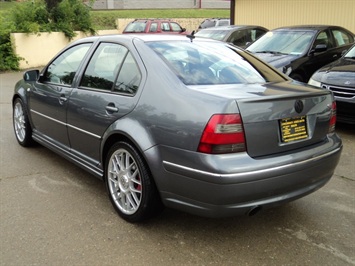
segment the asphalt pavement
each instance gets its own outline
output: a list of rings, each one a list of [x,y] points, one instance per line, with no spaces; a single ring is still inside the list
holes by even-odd
[[[164,265],[340,265],[355,265],[355,129],[349,126],[338,124],[336,130],[343,140],[344,148],[340,162],[330,182],[314,193],[296,201],[276,208],[263,211],[252,217],[242,216],[225,219],[207,219],[168,209],[157,217],[142,224],[130,224],[119,218],[112,207],[105,190],[104,183],[42,146],[24,148],[18,145],[13,132],[11,99],[14,85],[22,76],[21,72],[0,73],[0,265]]]

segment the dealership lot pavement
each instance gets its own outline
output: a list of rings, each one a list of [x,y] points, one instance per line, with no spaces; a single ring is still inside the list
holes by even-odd
[[[206,219],[167,209],[158,217],[143,224],[129,224],[116,215],[106,194],[104,183],[43,147],[39,146],[28,149],[23,148],[17,144],[12,127],[11,97],[15,82],[23,76],[21,72],[0,73],[0,265],[210,265],[355,265],[355,129],[345,125],[337,125],[337,132],[342,137],[344,147],[341,160],[330,182],[316,192],[304,198],[280,207],[265,211],[251,217],[244,216],[225,219]]]

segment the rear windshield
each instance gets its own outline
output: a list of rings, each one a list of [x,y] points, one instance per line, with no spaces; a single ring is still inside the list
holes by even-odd
[[[215,26],[216,22],[212,20],[205,20],[202,24],[201,22],[200,28],[204,28],[213,27]]]
[[[187,85],[225,84],[247,84],[271,82],[281,81],[286,79],[272,69],[254,57],[244,52],[238,52],[234,48],[223,43],[204,42],[202,41],[196,42],[176,41],[166,42],[153,42],[147,43],[165,62],[181,80],[181,81]]]
[[[127,26],[124,31],[125,32],[143,32],[145,31],[146,23],[148,23],[143,21],[141,22],[133,22],[127,25]]]
[[[197,36],[202,37],[209,38],[217,40],[221,40],[230,32],[227,30],[213,30],[205,29],[200,31],[199,31],[194,35]]]

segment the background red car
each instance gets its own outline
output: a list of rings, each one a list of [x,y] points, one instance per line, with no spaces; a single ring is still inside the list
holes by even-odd
[[[129,23],[123,31],[123,33],[164,33],[181,34],[185,35],[187,34],[186,29],[181,27],[177,22],[174,22],[168,19],[137,19]]]

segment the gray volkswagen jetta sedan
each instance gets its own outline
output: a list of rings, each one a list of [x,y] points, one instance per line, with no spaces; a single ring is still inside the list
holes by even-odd
[[[36,142],[50,149],[105,181],[109,197],[115,209],[121,217],[130,222],[139,222],[157,214],[164,206],[207,217],[226,217],[245,213],[251,215],[262,209],[297,199],[317,190],[329,181],[338,163],[342,148],[341,140],[335,132],[336,114],[336,104],[330,91],[293,81],[250,54],[226,43],[206,39],[198,40],[191,36],[139,35],[112,35],[89,37],[73,42],[52,59],[41,71],[31,70],[24,73],[23,79],[16,84],[13,99],[13,122],[15,134],[19,144],[26,147]]]

